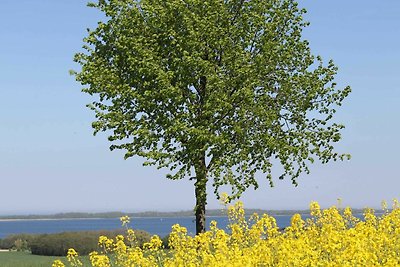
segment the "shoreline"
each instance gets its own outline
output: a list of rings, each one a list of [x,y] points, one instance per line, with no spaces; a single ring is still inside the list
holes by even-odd
[[[113,220],[117,220],[121,219],[119,217],[111,218],[104,218],[100,217],[96,218],[92,218],[92,217],[88,218],[82,217],[84,218],[25,218],[9,218],[11,219],[4,218],[0,219],[0,222],[22,221],[47,221],[68,220],[109,220],[107,219]],[[140,219],[159,219],[180,218],[195,218],[195,216],[176,216],[172,217],[172,216],[159,217],[153,216],[150,217],[144,216],[140,217],[130,217],[131,220]],[[228,217],[226,216],[220,215],[222,216],[208,216],[209,218],[220,217]]]
[[[46,221],[63,220],[88,220],[109,219],[117,219],[115,218],[33,218],[11,218],[10,219],[4,218],[5,219],[0,219],[0,222],[23,221]]]
[[[45,218],[47,217],[39,218],[0,218],[0,222],[26,221],[51,221],[74,220],[119,220],[121,217],[75,217]],[[195,218],[194,215],[170,216],[130,216],[130,220],[141,219],[163,219],[184,218]],[[302,216],[310,216],[309,211],[302,211],[300,210],[296,212],[296,211],[284,213],[279,212],[278,214],[273,212],[269,213],[267,212],[268,215],[274,217],[292,216],[295,214],[299,214]],[[228,217],[227,213],[219,215],[214,214],[212,215],[206,215],[206,218],[211,218],[209,219],[215,218]],[[357,209],[353,211],[353,215],[358,215],[363,214],[363,211]],[[380,215],[384,213],[379,210],[375,210],[375,215]],[[249,213],[250,214],[246,214],[246,217],[253,215]],[[258,213],[259,215],[264,213]],[[130,215],[125,215],[128,216]]]

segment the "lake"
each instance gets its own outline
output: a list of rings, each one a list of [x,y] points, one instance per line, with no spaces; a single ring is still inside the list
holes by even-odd
[[[11,234],[26,233],[38,234],[41,233],[55,233],[69,231],[111,230],[121,228],[121,223],[119,218],[111,218],[109,219],[67,219],[35,220],[6,220],[0,221],[0,238],[3,238]],[[189,233],[194,234],[195,232],[195,217],[167,217],[165,218],[131,218],[131,222],[128,226],[134,229],[139,229],[144,230],[152,234],[156,234],[163,237],[171,232],[171,225],[178,224],[187,228]],[[211,220],[216,220],[219,228],[227,229],[226,228],[228,221],[227,217],[220,216],[222,217],[211,217],[207,218],[207,226]],[[285,227],[289,225],[291,216],[287,215],[281,215],[279,216],[274,216],[279,227]]]

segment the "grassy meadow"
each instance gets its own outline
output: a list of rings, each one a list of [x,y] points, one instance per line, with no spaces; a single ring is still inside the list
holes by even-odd
[[[47,256],[43,256],[33,255],[29,252],[5,251],[0,251],[0,266],[3,267],[47,267],[51,266],[54,260],[59,259],[63,262],[68,263],[66,257]],[[82,257],[79,259],[83,260],[84,266],[89,266],[89,262],[87,257]]]

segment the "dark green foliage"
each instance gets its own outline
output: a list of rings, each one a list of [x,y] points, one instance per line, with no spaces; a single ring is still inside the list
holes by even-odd
[[[169,240],[170,234],[169,234],[165,236],[160,240],[162,240],[162,244],[165,249],[169,249],[170,248],[169,245]]]
[[[13,234],[8,236],[3,239],[0,239],[0,249],[14,249],[20,251],[24,251],[29,249],[29,243],[33,240],[35,236],[31,234]]]
[[[2,239],[0,239],[0,249],[7,249],[9,248],[5,248],[3,244],[4,240]]]
[[[93,251],[99,251],[98,242],[99,236],[103,235],[113,239],[118,234],[125,235],[124,230],[116,230],[114,231],[101,231],[79,232],[68,232],[53,234],[45,234],[39,235],[29,244],[32,254],[51,256],[65,256],[69,248],[73,248],[81,255],[86,255]],[[141,230],[135,230],[135,234],[137,238],[137,245],[141,246],[150,240],[150,234]]]
[[[69,248],[78,246],[80,248],[76,248],[80,253],[85,254],[90,253],[91,250],[95,250],[96,239],[95,236],[88,236],[87,234],[73,233],[60,233],[58,234],[44,234],[37,236],[30,245],[31,250],[32,254],[38,255],[57,256],[65,256]],[[88,249],[88,251],[85,250]]]
[[[67,232],[52,234],[42,234],[38,235],[26,234],[21,234],[11,235],[1,240],[0,241],[0,249],[11,249],[20,251],[29,250],[35,255],[58,256],[65,256],[69,248],[73,248],[81,255],[86,255],[93,251],[97,251],[99,249],[98,244],[98,240],[101,235],[113,238],[118,234],[125,235],[125,231],[121,229],[122,230],[106,231],[96,231],[74,232]],[[135,234],[137,241],[136,245],[142,247],[144,243],[150,240],[150,234],[141,230],[135,230]]]

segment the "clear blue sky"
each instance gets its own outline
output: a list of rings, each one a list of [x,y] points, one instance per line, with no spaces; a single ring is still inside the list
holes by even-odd
[[[82,39],[86,34],[86,28],[95,26],[101,15],[94,9],[86,7],[85,1],[77,0],[2,0],[0,10],[0,214],[49,213],[71,211],[107,211],[118,210],[127,211],[192,209],[194,205],[193,181],[172,181],[165,179],[166,172],[152,167],[141,167],[141,159],[136,158],[125,161],[121,152],[110,152],[105,135],[92,136],[91,122],[95,116],[84,105],[90,102],[90,97],[80,92],[80,85],[68,74],[68,70],[79,68],[71,61],[75,52],[81,51]],[[332,58],[339,67],[337,81],[340,86],[350,85],[354,91],[337,114],[336,121],[344,123],[343,140],[337,147],[338,151],[352,154],[352,161],[312,166],[310,175],[300,176],[298,188],[293,187],[289,181],[275,181],[275,188],[270,188],[261,180],[261,187],[256,191],[250,189],[244,194],[242,199],[247,207],[272,209],[307,208],[310,201],[317,200],[324,206],[334,205],[339,197],[343,199],[343,204],[355,207],[379,207],[381,201],[400,197],[400,175],[398,169],[400,162],[400,118],[400,0],[377,1],[373,0],[302,0],[300,4],[308,10],[306,18],[312,24],[304,31],[304,37],[309,40],[314,54],[320,54],[326,61]],[[210,188],[209,208],[220,208]]]

